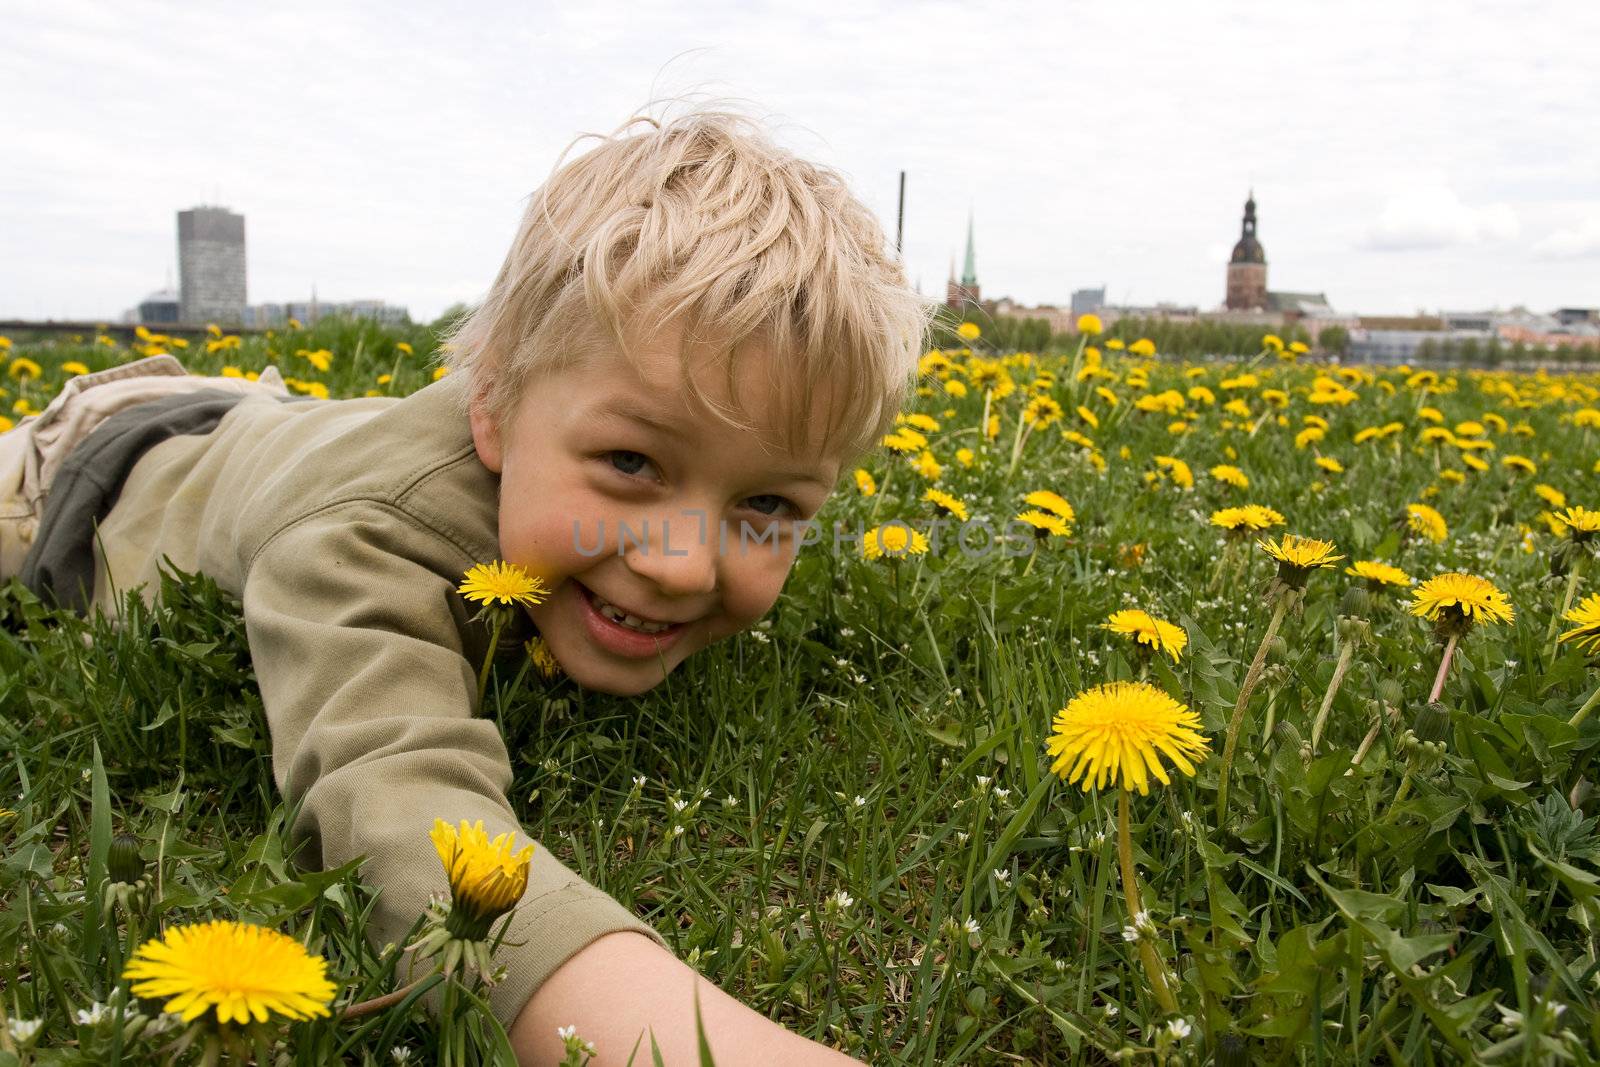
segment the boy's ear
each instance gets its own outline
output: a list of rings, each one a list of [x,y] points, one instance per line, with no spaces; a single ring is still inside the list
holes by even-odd
[[[469,406],[469,421],[476,452],[484,466],[493,473],[501,474],[503,465],[503,437],[497,421],[489,411],[482,392],[474,396]]]

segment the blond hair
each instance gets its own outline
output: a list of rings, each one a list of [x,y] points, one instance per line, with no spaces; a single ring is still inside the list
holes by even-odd
[[[788,439],[838,446],[849,457],[871,448],[903,405],[932,311],[911,288],[873,215],[851,194],[841,176],[778,147],[756,121],[731,111],[702,109],[666,122],[636,114],[591,152],[558,166],[531,199],[510,250],[484,302],[456,326],[444,345],[450,368],[470,375],[470,393],[502,427],[534,374],[567,365],[610,343],[632,359],[631,337],[647,337],[682,315],[684,337],[716,346],[732,397],[737,350],[750,341],[768,346],[785,373],[769,373],[792,417]],[[711,403],[684,363],[683,381],[689,394],[731,424],[752,429],[747,414]],[[823,391],[832,400],[819,442],[804,421]],[[641,122],[649,127],[642,135],[625,136]]]

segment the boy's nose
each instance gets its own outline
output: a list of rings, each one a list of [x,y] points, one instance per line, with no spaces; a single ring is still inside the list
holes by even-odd
[[[718,587],[718,559],[715,532],[706,530],[702,524],[690,517],[655,521],[649,524],[647,536],[625,545],[624,560],[633,572],[655,584],[663,593],[678,596],[714,593]]]

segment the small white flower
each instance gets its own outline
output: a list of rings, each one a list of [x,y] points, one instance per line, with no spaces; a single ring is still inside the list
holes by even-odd
[[[565,1042],[571,1039],[575,1035],[576,1031],[574,1024],[566,1026],[559,1027],[557,1032],[560,1039]]]
[[[738,802],[738,798],[730,794],[723,799],[722,803],[725,808],[732,808],[737,806]]]
[[[835,891],[830,900],[836,909],[841,912],[848,910],[854,903],[854,898],[850,896],[848,892],[842,889]]]
[[[671,803],[675,812],[681,812],[687,809],[688,803],[684,800],[680,798],[674,798]]]
[[[1109,1003],[1104,1006],[1104,1013],[1108,1018],[1116,1016],[1119,1012],[1119,1005]]]
[[[1185,826],[1192,827],[1194,820],[1194,813],[1190,810],[1185,810],[1180,813],[1181,819]]]
[[[11,1019],[8,1023],[8,1027],[11,1038],[16,1044],[25,1046],[31,1043],[43,1025],[43,1019]]]
[[[977,785],[981,788],[987,788],[993,779],[989,776],[983,775],[979,775],[975,777]]]
[[[647,777],[640,775],[635,775],[632,779],[633,786],[637,789],[641,789],[646,785],[648,781]]]
[[[1007,788],[1003,788],[996,786],[993,791],[995,795],[998,799],[1003,800],[1009,797],[1011,791]]]
[[[1107,839],[1107,834],[1102,830],[1096,832],[1093,838],[1094,844],[1098,847],[1103,846]]]
[[[972,917],[968,917],[964,922],[963,927],[968,934],[975,936],[981,934],[981,928],[977,921]]]
[[[95,1000],[88,1009],[80,1009],[76,1011],[75,1018],[78,1025],[83,1026],[92,1026],[98,1024],[102,1019],[106,1018],[110,1010],[107,1006]]]
[[[850,662],[847,658],[841,657],[836,657],[835,661],[835,665],[842,669],[846,669],[850,666]]]
[[[994,878],[1001,886],[1009,887],[1011,883],[1011,875],[1009,871],[1002,869],[996,869],[991,872]]]
[[[1192,1032],[1192,1026],[1186,1019],[1178,1018],[1168,1022],[1166,1028],[1172,1039],[1179,1041],[1186,1039]]]
[[[844,638],[854,637],[856,631],[850,627],[844,627],[839,632],[840,636]]]
[[[394,1063],[398,1065],[402,1065],[410,1063],[412,1059],[413,1052],[411,1048],[404,1046],[394,1046],[391,1050],[391,1057]]]
[[[1057,959],[1052,962],[1057,973],[1064,973],[1067,968],[1067,964],[1065,960]]]
[[[859,808],[865,807],[867,803],[866,798],[860,795],[856,795],[853,799],[852,803],[854,807]]]
[[[964,844],[970,839],[970,833],[963,831],[958,831],[956,835],[958,842]]]
[[[673,826],[672,835],[675,837],[682,836],[685,832],[685,827],[681,824]]]
[[[1121,935],[1124,941],[1130,943],[1138,941],[1140,935],[1138,929],[1134,926],[1123,926],[1121,930]]]

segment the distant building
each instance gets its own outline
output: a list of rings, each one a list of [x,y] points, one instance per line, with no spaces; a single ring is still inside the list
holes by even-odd
[[[1225,307],[1230,310],[1264,310],[1268,308],[1266,276],[1267,264],[1263,248],[1257,237],[1256,206],[1252,190],[1245,204],[1241,234],[1232,251],[1227,271]]]
[[[1586,325],[1600,326],[1600,309],[1590,308],[1559,308],[1555,313],[1555,317],[1561,326]]]
[[[411,322],[407,308],[376,299],[363,299],[344,302],[322,301],[314,297],[309,301],[292,301],[281,304],[263,304],[246,310],[247,324],[262,328],[286,326],[291,318],[304,327],[309,327],[324,319],[337,316],[371,319],[387,325],[405,325]]]
[[[167,288],[152,293],[139,303],[135,321],[145,324],[175,324],[181,321],[179,293],[175,290]]]
[[[1071,311],[1074,318],[1086,314],[1098,313],[1106,304],[1106,290],[1104,286],[1097,289],[1082,289],[1073,291],[1070,303]]]
[[[180,321],[189,324],[211,323],[242,325],[246,303],[246,261],[244,217],[224,208],[203,206],[178,213],[178,230]]]
[[[946,305],[953,308],[960,308],[968,304],[976,304],[982,306],[981,293],[975,270],[975,256],[973,218],[969,211],[969,223],[963,269],[960,281],[956,279],[953,259],[947,286]]]

